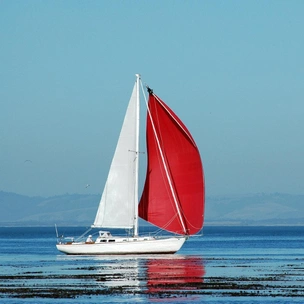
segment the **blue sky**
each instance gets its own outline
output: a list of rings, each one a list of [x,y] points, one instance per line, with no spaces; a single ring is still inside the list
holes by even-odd
[[[137,73],[181,118],[192,133],[200,149],[205,171],[207,195],[284,192],[294,194],[304,194],[304,105],[303,101],[304,55],[304,1],[80,1],[0,1],[0,190],[23,194],[48,196],[69,193],[101,193],[103,188],[121,124]]]

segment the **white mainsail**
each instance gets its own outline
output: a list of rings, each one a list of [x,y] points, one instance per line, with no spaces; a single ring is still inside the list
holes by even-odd
[[[138,203],[137,190],[134,186],[137,182],[137,170],[138,128],[138,80],[134,86],[118,141],[113,159],[110,168],[107,179],[96,216],[94,223],[91,227],[124,228],[134,228],[134,218],[137,214],[135,207]]]

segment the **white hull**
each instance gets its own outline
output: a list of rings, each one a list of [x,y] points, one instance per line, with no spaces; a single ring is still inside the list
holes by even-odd
[[[181,248],[185,241],[187,237],[176,237],[160,238],[158,239],[154,238],[150,238],[141,237],[137,238],[127,238],[122,241],[114,242],[96,243],[74,242],[67,244],[57,244],[56,246],[58,250],[66,254],[73,255],[114,255],[137,254],[154,254],[175,253]]]

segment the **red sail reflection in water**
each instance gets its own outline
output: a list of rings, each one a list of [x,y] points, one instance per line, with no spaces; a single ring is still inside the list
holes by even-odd
[[[148,293],[168,291],[171,290],[189,290],[197,287],[195,287],[199,283],[203,283],[203,278],[205,274],[205,271],[203,263],[203,259],[198,257],[179,257],[175,256],[170,258],[164,258],[149,260],[147,262],[147,281]]]

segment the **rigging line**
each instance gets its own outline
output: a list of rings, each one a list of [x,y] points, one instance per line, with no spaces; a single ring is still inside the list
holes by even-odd
[[[184,222],[182,216],[179,206],[179,204],[176,193],[175,193],[172,182],[167,165],[165,159],[159,140],[152,117],[148,104],[147,105],[146,103],[148,112],[151,122],[151,123],[155,137],[157,144],[157,146],[161,156],[163,165],[166,173],[167,179],[168,180],[172,196],[173,196],[174,201],[176,209],[178,213],[179,219],[180,221],[185,234],[187,234],[187,230],[186,230]],[[157,96],[153,93],[152,92],[153,96]],[[158,98],[155,99],[159,100]]]
[[[182,213],[188,225],[195,229],[202,229],[202,227],[197,227],[193,225],[186,215],[184,211],[182,211]],[[204,222],[204,213],[202,216]],[[204,210],[204,207],[203,208]]]
[[[155,235],[160,233],[165,230],[167,231],[167,227],[172,223],[177,216],[177,212],[167,223],[154,232]],[[184,233],[180,232],[175,232],[174,234],[182,235]]]
[[[82,235],[78,237],[75,241],[77,241],[84,237],[88,232],[92,230],[91,226],[87,231],[85,231]]]
[[[167,228],[174,220],[178,215],[177,213],[164,225],[163,225],[161,229],[163,230],[167,230]],[[174,232],[176,233],[174,234],[184,234],[182,233]]]
[[[168,230],[166,228],[172,223],[177,216],[177,214],[176,214],[168,221],[167,222],[167,223],[162,226],[162,229]]]
[[[147,106],[147,99],[144,87],[143,88],[143,84],[140,78],[140,83],[142,91],[142,95],[143,94],[146,106]]]
[[[203,227],[197,227],[192,224],[185,215],[183,212],[183,214],[184,216],[188,226],[189,226],[195,229],[200,229]]]

